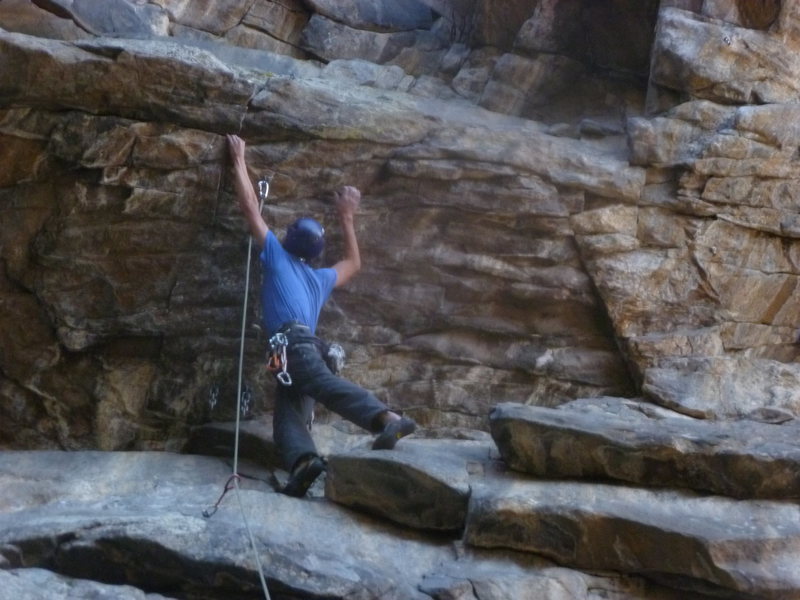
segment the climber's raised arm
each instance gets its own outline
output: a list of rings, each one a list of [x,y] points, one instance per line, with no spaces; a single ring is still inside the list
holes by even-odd
[[[357,188],[350,186],[343,186],[333,194],[334,202],[338,213],[344,240],[344,258],[332,266],[337,273],[336,287],[343,285],[349,281],[361,268],[361,259],[354,226],[354,216],[359,206],[361,194]]]
[[[228,134],[227,139],[234,175],[234,185],[240,208],[248,224],[251,234],[258,245],[263,246],[268,229],[267,225],[260,213],[258,199],[248,174],[245,158],[245,141],[236,135]]]

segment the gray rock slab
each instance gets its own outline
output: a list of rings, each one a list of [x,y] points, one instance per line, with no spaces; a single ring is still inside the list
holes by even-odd
[[[597,484],[544,482],[518,479],[499,487],[482,486],[473,490],[464,540],[468,545],[485,548],[509,548],[543,555],[562,565],[587,570],[605,570],[638,574],[669,581],[672,587],[733,592],[736,597],[785,600],[800,598],[800,509],[796,504],[773,501],[744,501],[715,496]]]
[[[199,39],[184,40],[187,45],[199,48],[210,53],[231,68],[237,68],[243,70],[243,76],[256,82],[262,81],[266,78],[274,76],[299,77],[315,77],[320,75],[321,65],[311,60],[304,61],[284,54],[261,49],[248,48]]]
[[[422,600],[488,600],[532,597],[526,588],[566,598],[559,589],[563,587],[578,600],[673,600],[642,579],[575,572],[528,554],[467,548],[440,533],[428,537],[386,524],[323,500],[296,499],[273,493],[265,483],[244,478],[223,500],[212,518],[203,518],[202,513],[219,495],[229,467],[216,458],[157,453],[37,452],[6,452],[0,456],[0,598],[7,589],[16,592],[8,598],[27,600],[44,596],[24,594],[35,585],[48,587],[47,599],[74,598],[120,598],[126,600],[158,600],[163,596],[188,598],[261,597],[254,555],[247,540],[249,526],[273,597]],[[460,455],[483,457],[483,452],[462,450]],[[470,475],[480,477],[480,469],[474,464]],[[470,595],[474,585],[480,596]]]
[[[799,498],[800,491],[800,429],[794,421],[781,426],[751,421],[710,421],[687,418],[677,414],[673,417],[647,415],[643,410],[594,410],[566,405],[555,409],[514,404],[500,404],[490,414],[491,431],[503,458],[514,469],[547,478],[609,478],[643,485],[687,488],[742,498]]]
[[[84,599],[101,600],[168,600],[168,597],[157,594],[149,594],[131,586],[119,585],[110,585],[97,582],[64,577],[43,569],[31,568],[21,569],[0,570],[0,587],[2,597],[11,600],[70,600]]]
[[[397,523],[418,529],[453,531],[461,530],[464,526],[470,492],[470,479],[475,475],[483,475],[490,463],[494,447],[490,442],[443,440],[423,440],[405,439],[395,449],[387,451],[358,450],[329,457],[326,484],[326,497],[338,503],[381,516]]]
[[[364,85],[382,89],[396,89],[404,91],[414,82],[414,78],[406,74],[401,67],[394,65],[380,65],[364,60],[335,60],[328,63],[324,68],[321,74],[322,77],[340,80],[352,80],[359,85]]]
[[[0,515],[0,560],[5,568],[38,567],[76,578],[131,585],[150,591],[166,590],[190,597],[211,590],[217,595],[261,593],[247,531],[249,525],[271,590],[300,597],[417,599],[424,597],[414,587],[433,566],[452,556],[449,541],[430,540],[359,515],[331,503],[291,498],[275,493],[263,482],[242,479],[239,491],[230,491],[212,518],[204,518],[201,513],[220,496],[227,468],[218,458],[136,453],[39,453],[9,452],[0,454],[0,488],[3,498]]]
[[[796,417],[800,416],[800,367],[795,363],[787,363],[765,359],[717,356],[705,357],[689,356],[662,359],[657,366],[645,370],[643,388],[645,396],[657,403],[676,411],[700,418],[740,418],[760,409],[771,409],[783,411]]]
[[[118,453],[89,451],[72,453],[57,451],[6,451],[0,453],[0,511],[7,513],[52,504],[84,503],[106,496],[127,496],[168,489],[173,492],[187,486],[217,482],[224,483],[231,471],[223,461],[211,458],[156,452]]]
[[[545,177],[555,183],[588,191],[602,196],[634,201],[639,198],[645,181],[645,171],[607,153],[603,148],[590,143],[546,135],[535,122],[483,110],[474,106],[361,86],[343,87],[327,79],[292,80],[284,78],[271,78],[252,101],[252,109],[244,125],[259,136],[269,135],[278,125],[318,137],[343,140],[361,140],[406,146],[395,153],[396,159],[455,159],[512,165]]]
[[[133,38],[144,38],[160,35],[168,35],[169,27],[169,19],[167,14],[161,7],[151,4],[141,4],[124,0],[114,0],[98,3],[91,0],[51,0],[52,5],[56,5],[79,26],[97,36],[103,36]]]
[[[175,122],[209,127],[213,122],[220,131],[237,130],[248,100],[254,92],[252,84],[235,76],[233,71],[209,53],[199,49],[165,41],[100,38],[80,41],[78,45],[0,31],[0,62],[7,66],[0,81],[0,102],[13,97],[15,103],[33,102],[36,106],[59,109],[78,109],[90,112],[115,112],[123,116],[157,120],[163,119]],[[27,69],[34,69],[38,77],[27,78]],[[138,78],[131,77],[130,72],[138,72]]]
[[[397,56],[403,48],[414,44],[416,37],[413,32],[398,31],[394,32],[371,31],[352,27],[317,13],[312,16],[301,34],[300,45],[306,51],[327,61],[338,59],[362,59],[381,64],[386,62]]]
[[[309,0],[308,4],[318,13],[353,27],[362,29],[403,31],[421,28],[429,28],[433,21],[431,9],[424,2],[417,0]]]
[[[540,175],[556,184],[585,190],[601,196],[631,202],[637,201],[644,185],[645,173],[641,168],[630,166],[626,160],[609,154],[606,149],[588,142],[556,137],[537,131],[526,132],[524,141],[518,137],[523,132],[498,129],[490,133],[479,127],[470,127],[458,132],[453,129],[440,131],[428,141],[430,146],[449,155],[467,159],[510,164]],[[582,169],[577,169],[574,165],[576,160],[582,161]]]
[[[800,63],[795,54],[786,51],[786,39],[780,34],[754,30],[700,17],[688,11],[666,7],[660,14],[652,55],[651,80],[666,87],[686,92],[695,97],[710,99],[724,104],[737,103],[761,104],[792,101],[797,98]]]
[[[438,567],[435,572],[423,580],[420,590],[432,596],[436,600],[665,600],[702,600],[712,598],[702,594],[670,589],[638,577],[623,577],[597,573],[591,574],[560,567],[541,557],[520,552],[494,550],[490,551],[462,547],[457,558]]]

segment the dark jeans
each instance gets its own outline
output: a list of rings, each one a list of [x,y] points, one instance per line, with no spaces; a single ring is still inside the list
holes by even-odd
[[[279,452],[286,468],[290,471],[300,457],[318,453],[307,425],[314,401],[320,402],[327,408],[359,426],[373,433],[380,430],[376,417],[389,409],[371,393],[357,385],[332,373],[323,359],[320,340],[311,334],[310,329],[302,325],[295,324],[281,329],[290,341],[287,353],[287,369],[292,379],[292,385],[286,387],[278,382],[273,424],[273,434]]]

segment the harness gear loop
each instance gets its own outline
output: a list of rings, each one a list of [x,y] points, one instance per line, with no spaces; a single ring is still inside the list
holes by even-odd
[[[277,379],[283,386],[292,386],[292,380],[290,375],[287,370],[288,366],[287,349],[289,343],[285,333],[279,332],[272,336],[269,341],[269,346],[270,350],[267,361],[267,368]]]

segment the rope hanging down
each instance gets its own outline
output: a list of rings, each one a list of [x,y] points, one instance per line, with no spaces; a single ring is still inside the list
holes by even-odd
[[[249,525],[240,495],[238,465],[243,372],[244,349],[247,314],[252,251],[252,236],[249,236],[248,245],[246,268],[239,354],[237,389],[237,399],[233,467],[233,472],[225,484],[223,491],[216,503],[209,509],[203,511],[203,516],[209,518],[214,515],[226,494],[232,489],[234,490],[250,542],[265,599],[271,600],[263,570],[252,530]],[[263,209],[264,204],[269,192],[269,181],[266,177],[258,181],[259,199],[259,215]]]

